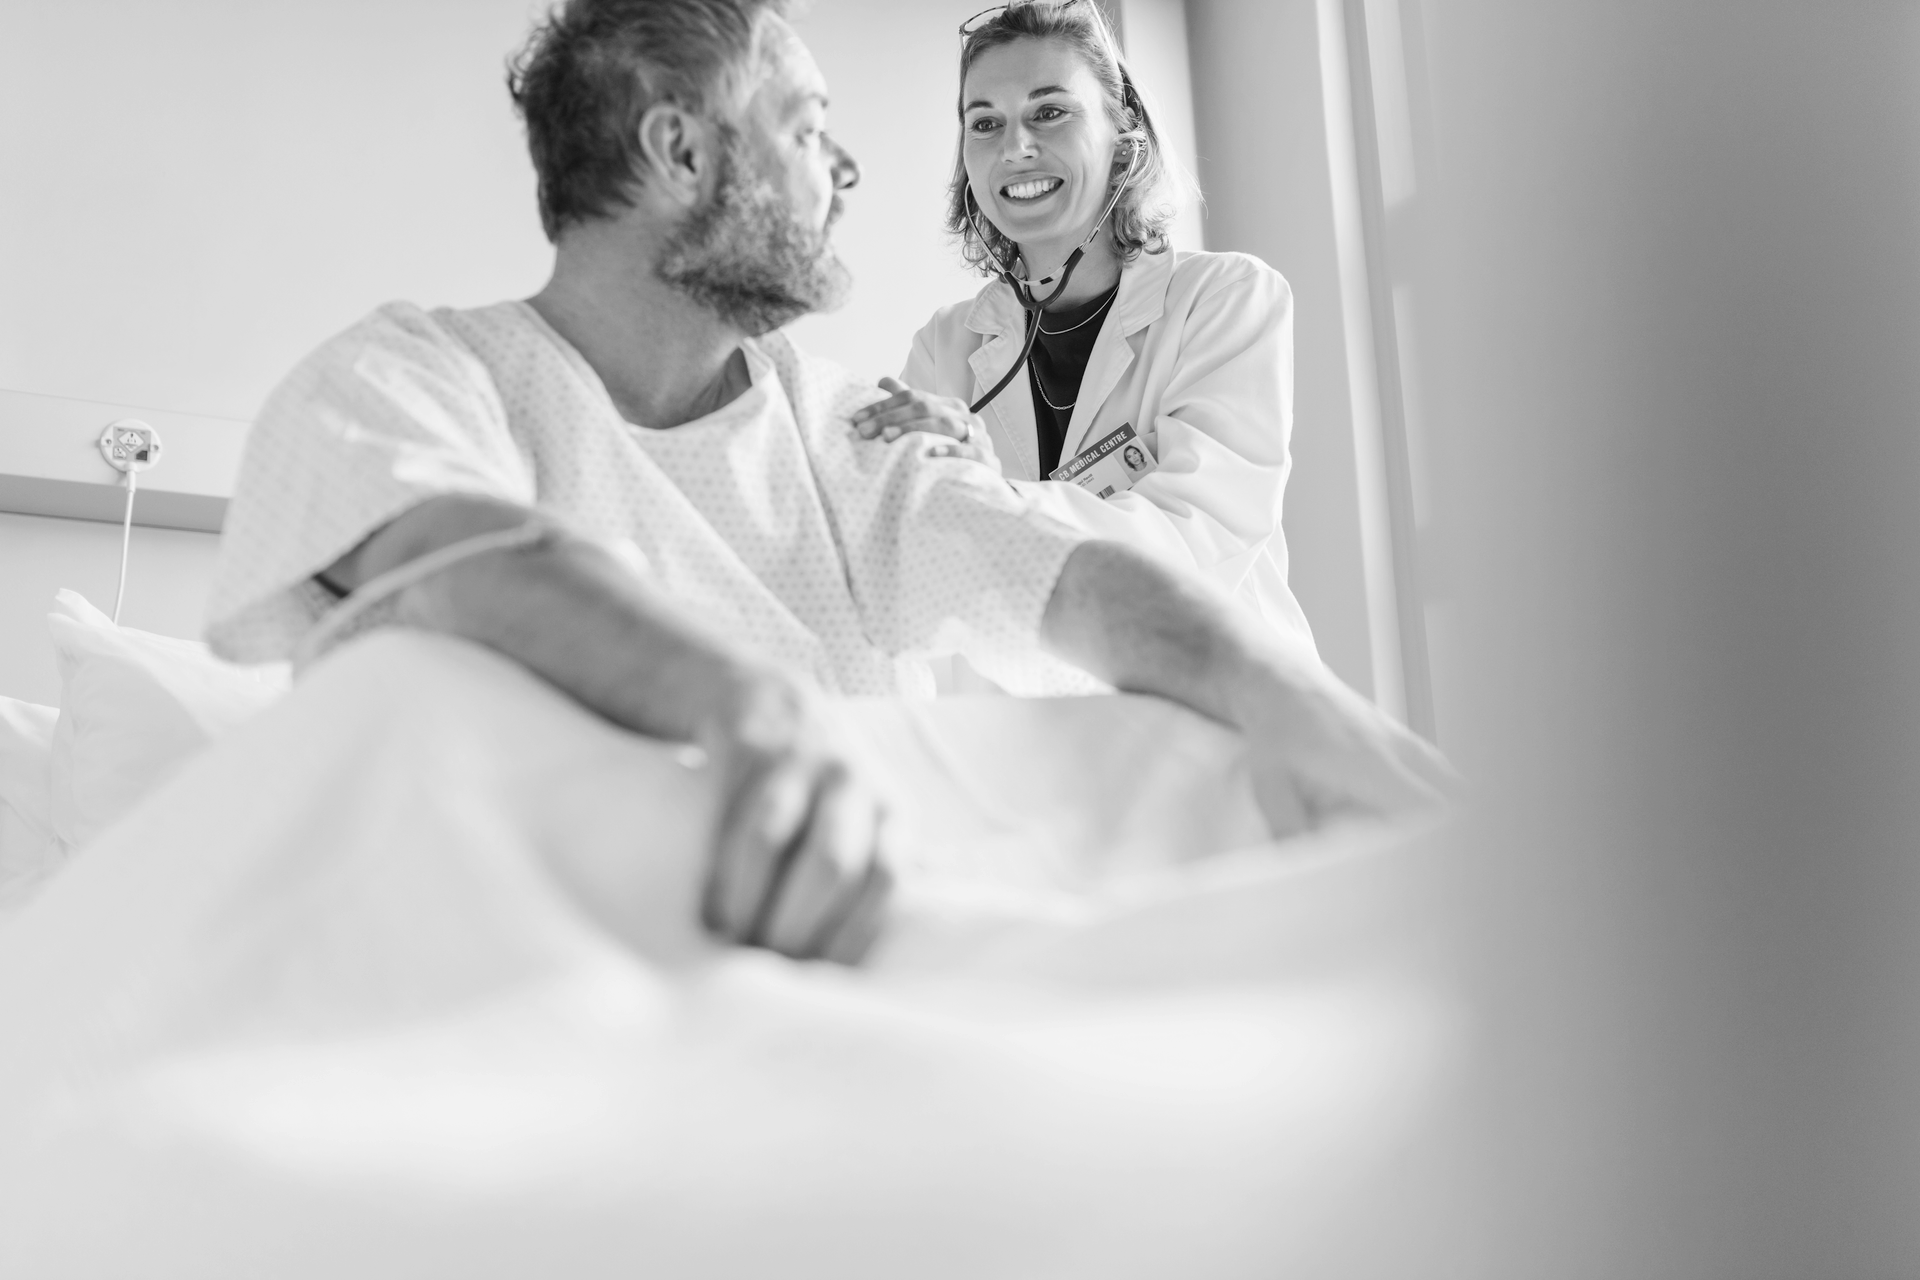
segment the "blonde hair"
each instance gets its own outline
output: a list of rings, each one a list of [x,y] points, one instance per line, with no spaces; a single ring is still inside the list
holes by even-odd
[[[966,33],[961,52],[959,97],[963,125],[950,186],[946,226],[960,241],[962,255],[970,265],[989,276],[1011,261],[1018,247],[983,217],[976,220],[964,158],[964,106],[966,77],[973,63],[986,51],[1025,39],[1058,39],[1082,56],[1103,91],[1109,118],[1122,135],[1135,137],[1138,144],[1125,162],[1117,161],[1109,178],[1109,196],[1131,168],[1134,178],[1116,202],[1108,221],[1122,262],[1131,262],[1142,252],[1161,254],[1170,247],[1168,235],[1180,189],[1191,182],[1169,158],[1147,110],[1126,69],[1110,27],[1093,0],[1017,0]]]

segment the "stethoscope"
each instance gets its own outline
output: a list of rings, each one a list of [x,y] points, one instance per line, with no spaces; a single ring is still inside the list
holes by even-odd
[[[1027,362],[1040,330],[1040,314],[1065,291],[1086,249],[1098,235],[1133,177],[1141,151],[1141,140],[1133,137],[1128,170],[1090,234],[1067,258],[1059,274],[1059,283],[1045,298],[1035,298],[1032,287],[1033,282],[1016,278],[1010,266],[1000,260],[976,218],[977,203],[968,184],[964,196],[969,222],[998,268],[1000,277],[1008,284],[1026,314],[1026,331],[1019,357],[996,385],[968,408],[970,414],[977,414],[1010,384]],[[1046,285],[1053,277],[1046,277],[1036,283]]]

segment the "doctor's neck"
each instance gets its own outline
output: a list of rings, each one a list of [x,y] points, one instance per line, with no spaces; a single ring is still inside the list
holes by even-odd
[[[1049,304],[1049,311],[1070,308],[1095,298],[1112,288],[1120,277],[1121,267],[1119,253],[1110,229],[1103,226],[1099,234],[1088,244],[1066,290]],[[1078,248],[1086,233],[1082,231],[1069,239],[1050,239],[1018,244],[1025,277],[1032,282],[1031,291],[1037,297],[1047,297],[1057,285],[1059,273],[1074,249]],[[1053,283],[1042,285],[1039,281],[1053,277]]]

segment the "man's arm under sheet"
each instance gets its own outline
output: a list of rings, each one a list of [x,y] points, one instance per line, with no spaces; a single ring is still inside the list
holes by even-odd
[[[727,799],[705,901],[707,922],[725,936],[799,955],[855,956],[870,940],[889,886],[880,851],[885,809],[833,739],[807,688],[693,625],[617,558],[596,545],[557,532],[536,542],[468,556],[406,586],[397,597],[399,621],[472,639],[505,654],[616,723],[650,734],[709,743],[723,769]],[[1410,737],[1319,668],[1277,650],[1269,634],[1217,593],[1115,543],[1080,543],[1068,554],[1040,625],[1048,649],[1120,688],[1162,695],[1247,733],[1260,802],[1276,832],[1293,831],[1332,813],[1393,813],[1431,801],[1441,785],[1441,768]],[[540,516],[502,502],[456,496],[431,500],[377,532],[324,575],[340,590],[370,590],[417,558]]]
[[[615,724],[655,738],[702,744],[719,769],[725,802],[703,905],[704,922],[723,937],[796,956],[855,961],[874,939],[891,886],[891,871],[880,855],[885,810],[835,741],[814,691],[689,618],[641,575],[602,546],[552,527],[535,511],[481,496],[450,495],[428,500],[384,526],[319,576],[340,594],[377,593],[404,579],[389,601],[393,621],[474,640],[507,656]],[[485,547],[422,577],[406,577],[409,566],[464,545]],[[488,545],[491,535],[524,527],[538,535],[510,545]]]

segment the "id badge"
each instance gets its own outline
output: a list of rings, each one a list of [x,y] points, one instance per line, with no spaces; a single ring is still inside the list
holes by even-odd
[[[1157,469],[1157,459],[1145,440],[1127,423],[1091,445],[1050,473],[1049,479],[1074,483],[1103,499],[1130,489],[1142,478]]]

